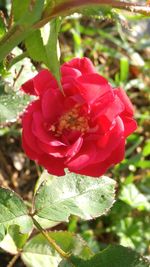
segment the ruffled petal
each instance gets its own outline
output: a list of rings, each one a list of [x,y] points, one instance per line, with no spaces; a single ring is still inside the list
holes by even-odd
[[[34,87],[36,92],[39,96],[46,92],[47,89],[50,88],[48,89],[56,87],[57,88],[58,86],[56,81],[52,74],[46,69],[42,70],[33,78]]]
[[[124,106],[122,102],[120,101],[119,97],[115,96],[115,97],[114,101],[113,101],[101,109],[101,103],[99,108],[98,110],[98,106],[95,113],[93,117],[97,118],[96,119],[96,121],[100,128],[101,132],[105,133],[106,132],[113,126],[114,121],[118,115],[120,115],[124,110]]]
[[[31,79],[26,82],[21,86],[21,90],[28,94],[32,95],[36,95],[37,97],[37,92],[35,90],[34,86],[33,79]]]
[[[126,112],[129,116],[133,116],[134,112],[134,108],[130,100],[125,92],[122,88],[117,88],[115,89],[114,90],[115,94],[118,96],[124,105],[125,109],[125,114]]]
[[[44,119],[48,122],[52,124],[57,121],[58,117],[61,116],[64,111],[64,97],[62,93],[58,90],[48,89],[44,95],[43,94],[42,101],[42,111]]]
[[[29,105],[24,114],[22,118],[23,131],[22,133],[24,140],[24,144],[25,142],[28,146],[28,148],[29,148],[38,154],[41,154],[42,152],[39,148],[37,142],[37,140],[32,131],[32,127],[33,117],[34,112],[35,112],[40,109],[40,103],[38,99],[37,101],[31,102],[33,103]],[[24,148],[26,152],[25,145],[24,147]]]
[[[76,155],[77,156],[72,159],[72,160],[68,162],[68,160],[65,162],[66,166],[70,169],[68,170],[74,171],[79,170],[83,168],[88,165],[91,160],[92,162],[96,155],[96,148],[95,144],[94,144],[90,142],[90,143],[83,144],[85,145],[83,146],[81,152]]]
[[[76,155],[79,151],[83,143],[83,139],[84,138],[80,137],[74,142],[76,143],[74,143],[70,146],[68,147],[67,152],[65,156],[66,156],[70,159]]]
[[[29,147],[27,142],[26,141],[24,133],[22,136],[22,147],[28,157],[32,160],[37,160],[40,154],[34,151],[34,149],[33,151],[31,147]]]
[[[38,144],[40,148],[43,152],[44,153],[48,154],[57,158],[57,157],[60,158],[66,157],[71,158],[77,154],[80,149],[82,145],[83,140],[81,136],[80,138],[77,139],[75,143],[70,146],[64,147],[66,146],[54,146],[48,145],[38,140]]]
[[[81,73],[80,70],[74,68],[70,68],[70,66],[66,63],[62,65],[61,70],[62,79],[62,83],[66,83],[70,82],[70,79],[79,77],[80,75],[81,77]]]
[[[79,58],[72,59],[72,60],[68,62],[63,64],[62,68],[64,67],[68,67],[79,70],[81,73],[82,74],[95,73],[96,71],[92,63],[88,58],[85,57],[81,59]]]
[[[88,141],[83,143],[82,147],[77,155],[69,161],[65,161],[69,169],[73,171],[79,170],[84,168],[89,165],[94,164],[98,163],[96,162],[101,162],[105,160],[111,155],[112,151],[116,149],[116,148],[124,137],[124,126],[122,120],[118,117],[116,120],[116,124],[114,128],[111,132],[109,132],[108,136],[104,138],[104,136],[100,136],[99,140],[96,142]]]
[[[65,174],[64,170],[65,166],[64,163],[64,159],[56,158],[52,156],[45,154],[44,154],[40,157],[39,157],[37,161],[39,165],[43,166],[50,174],[58,176],[63,176]]]
[[[44,153],[45,153],[52,156],[60,158],[63,158],[65,156],[67,148],[64,146],[55,146],[49,145],[40,141],[39,139],[38,141],[38,145],[43,152]]]
[[[83,174],[81,175],[86,175],[94,177],[98,177],[97,178],[104,174],[107,170],[109,168],[113,165],[118,163],[122,161],[124,159],[125,149],[125,141],[123,138],[120,143],[116,149],[111,153],[110,157],[105,160],[106,161],[99,162],[95,164],[89,165],[86,167],[80,170],[76,170],[76,173]]]
[[[110,85],[108,84],[107,80],[98,74],[94,73],[92,74],[86,74],[77,78],[75,82],[75,86],[77,87],[79,92],[88,104],[92,104],[96,101],[100,100],[101,96],[102,97],[111,91],[112,91],[112,89]],[[113,92],[112,93],[113,95]]]
[[[41,112],[35,112],[33,115],[32,130],[34,134],[39,140],[47,145],[56,146],[64,146],[66,145],[62,142],[56,139],[56,137],[51,134],[51,132],[46,131],[44,127],[44,123],[45,123],[42,116]]]
[[[124,132],[124,136],[127,137],[134,132],[137,128],[137,122],[132,118],[126,116],[122,116],[122,120],[124,124],[125,131]]]
[[[40,96],[41,95],[49,88],[57,88],[58,86],[58,85],[55,79],[52,75],[48,70],[44,69],[45,70],[42,70],[33,78],[24,83],[21,88],[24,92],[29,94],[32,95]]]

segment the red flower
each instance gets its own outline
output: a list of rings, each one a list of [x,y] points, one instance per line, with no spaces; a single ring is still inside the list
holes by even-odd
[[[121,161],[124,157],[125,141],[126,137],[132,133],[137,127],[135,120],[133,118],[133,107],[125,92],[119,88],[113,89],[109,84],[106,79],[99,75],[95,70],[90,60],[86,58],[80,59],[76,58],[62,65],[61,69],[62,81],[64,96],[61,92],[56,81],[52,75],[48,70],[43,70],[32,79],[28,81],[22,86],[22,90],[27,93],[38,96],[38,98],[28,106],[26,111],[23,116],[22,122],[23,126],[23,147],[29,158],[36,161],[47,169],[49,173],[60,176],[64,174],[64,168],[68,168],[71,172],[97,177],[101,175],[111,166]]]

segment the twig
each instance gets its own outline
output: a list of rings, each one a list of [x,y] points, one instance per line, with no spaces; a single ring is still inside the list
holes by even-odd
[[[21,54],[10,60],[10,61],[7,65],[7,69],[10,69],[12,66],[26,57],[28,57],[28,55],[27,51],[25,52],[24,52]]]
[[[13,257],[6,267],[13,267],[18,258],[20,257],[21,253],[22,252],[17,252],[19,253],[13,256]]]
[[[23,64],[22,66],[21,66],[19,71],[14,79],[13,86],[14,87],[17,80],[21,74],[23,70],[24,66]]]

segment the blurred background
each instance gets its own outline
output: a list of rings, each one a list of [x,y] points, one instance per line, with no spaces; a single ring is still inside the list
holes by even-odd
[[[114,87],[122,87],[127,93],[135,107],[135,117],[138,123],[138,130],[128,138],[126,146],[126,157],[120,164],[109,170],[108,176],[114,178],[118,182],[116,202],[108,215],[89,222],[81,222],[79,218],[71,216],[69,224],[61,224],[53,229],[67,229],[72,232],[79,233],[87,242],[94,252],[104,248],[109,244],[119,244],[130,247],[135,250],[148,257],[150,254],[150,19],[143,16],[121,11],[121,12],[114,11],[111,15],[107,10],[98,11],[95,16],[95,9],[89,18],[87,9],[84,16],[76,13],[63,19],[59,36],[59,44],[61,53],[60,58],[61,64],[75,57],[81,57],[85,56],[90,58],[100,74],[107,78]],[[43,170],[33,162],[29,160],[23,152],[21,145],[21,130],[20,117],[15,115],[24,108],[29,100],[24,96],[19,104],[15,101],[19,96],[12,90],[19,90],[20,85],[29,78],[34,76],[37,72],[43,66],[41,62],[33,60],[26,56],[21,61],[15,62],[8,69],[0,64],[0,98],[7,111],[7,120],[4,120],[4,116],[1,112],[0,129],[0,186],[8,187],[14,190],[25,199],[28,205],[33,195],[33,190],[37,179]],[[0,249],[0,267],[6,266],[11,256]],[[5,106],[5,99],[2,93],[11,90],[10,103],[14,103],[12,111],[8,109],[8,102]],[[0,8],[7,17],[9,13],[10,1],[0,1]],[[10,56],[19,55],[21,51],[26,52],[26,46],[22,43],[18,47],[13,50]],[[3,24],[0,18],[0,37],[3,33]],[[23,267],[23,263],[19,262],[14,266]]]

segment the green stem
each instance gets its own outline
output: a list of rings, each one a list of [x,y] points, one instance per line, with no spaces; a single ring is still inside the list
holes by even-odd
[[[126,10],[138,12],[143,14],[143,13],[148,15],[149,13],[150,15],[150,7],[136,3],[132,3],[127,1],[123,1],[105,0],[81,0],[75,0],[69,1],[71,0],[67,0],[62,3],[58,5],[54,8],[52,14],[50,15],[55,15],[56,13],[58,17],[58,13],[66,11],[69,9],[71,9],[90,6],[93,5],[98,5],[96,6],[104,5],[102,6],[107,5],[113,8],[125,9]]]
[[[33,29],[27,29],[19,25],[14,25],[6,34],[0,41],[0,62],[9,54],[11,50],[15,47],[33,31]]]
[[[32,219],[34,224],[41,233],[47,240],[52,247],[59,253],[61,257],[69,259],[68,258],[70,257],[70,253],[67,253],[60,248],[60,246],[56,243],[54,239],[50,237],[47,231],[42,228],[40,224],[36,221],[34,217],[32,215]]]

